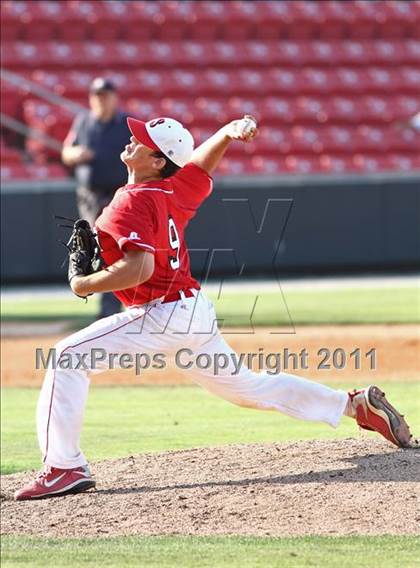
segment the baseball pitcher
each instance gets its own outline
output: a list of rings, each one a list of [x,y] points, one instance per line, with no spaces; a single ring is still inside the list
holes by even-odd
[[[95,486],[79,444],[89,386],[89,374],[106,370],[109,360],[95,360],[98,350],[116,354],[163,353],[169,357],[184,348],[211,356],[226,354],[227,365],[222,369],[192,367],[189,371],[193,380],[209,391],[236,405],[264,410],[274,410],[302,420],[321,421],[335,428],[343,415],[354,418],[360,427],[376,431],[398,447],[411,446],[409,429],[401,414],[391,406],[379,388],[374,385],[348,394],[287,373],[270,374],[252,372],[249,368],[233,369],[233,351],[219,332],[213,305],[200,290],[200,284],[191,276],[189,255],[184,237],[185,229],[199,207],[212,191],[212,175],[232,140],[251,142],[257,133],[257,124],[252,117],[246,116],[224,126],[195,150],[192,135],[184,126],[172,118],[160,118],[144,122],[128,117],[128,123],[132,136],[120,157],[128,169],[128,183],[119,189],[96,223],[97,241],[88,224],[83,220],[76,221],[69,245],[69,281],[73,292],[80,297],[112,291],[126,307],[125,311],[100,320],[56,344],[57,364],[48,366],[37,409],[37,431],[44,464],[43,470],[33,482],[16,492],[16,499],[23,500],[58,496],[85,491]],[[84,364],[60,365],[60,361],[71,357]]]

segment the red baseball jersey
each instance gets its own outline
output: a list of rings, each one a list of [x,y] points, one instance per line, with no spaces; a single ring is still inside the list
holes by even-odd
[[[155,255],[155,269],[152,278],[141,285],[114,293],[125,306],[140,305],[187,288],[200,289],[198,282],[191,276],[189,255],[184,236],[185,228],[201,204],[212,192],[212,178],[202,169],[193,163],[189,163],[170,178],[138,184],[129,184],[118,189],[112,201],[104,210],[96,222],[96,228],[101,249],[101,253],[106,265],[110,265],[123,257],[125,251],[142,249]]]

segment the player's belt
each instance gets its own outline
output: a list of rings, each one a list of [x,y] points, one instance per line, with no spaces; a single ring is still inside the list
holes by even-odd
[[[166,295],[163,299],[161,303],[167,303],[174,302],[180,300],[184,296],[185,298],[189,298],[195,296],[195,294],[199,291],[188,288],[188,289],[183,290],[179,291]]]

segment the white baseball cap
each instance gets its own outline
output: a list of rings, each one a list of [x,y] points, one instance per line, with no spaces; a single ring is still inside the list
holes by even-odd
[[[130,130],[134,137],[147,147],[160,151],[178,166],[182,167],[190,161],[194,146],[194,140],[191,134],[181,123],[174,119],[165,117],[153,119],[147,122],[128,117],[127,122]]]

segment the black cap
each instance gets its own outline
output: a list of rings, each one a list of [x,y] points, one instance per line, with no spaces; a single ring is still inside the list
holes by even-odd
[[[104,91],[110,91],[115,92],[116,88],[114,84],[108,79],[106,79],[102,77],[96,77],[92,82],[90,86],[89,92],[93,94],[98,93]]]

